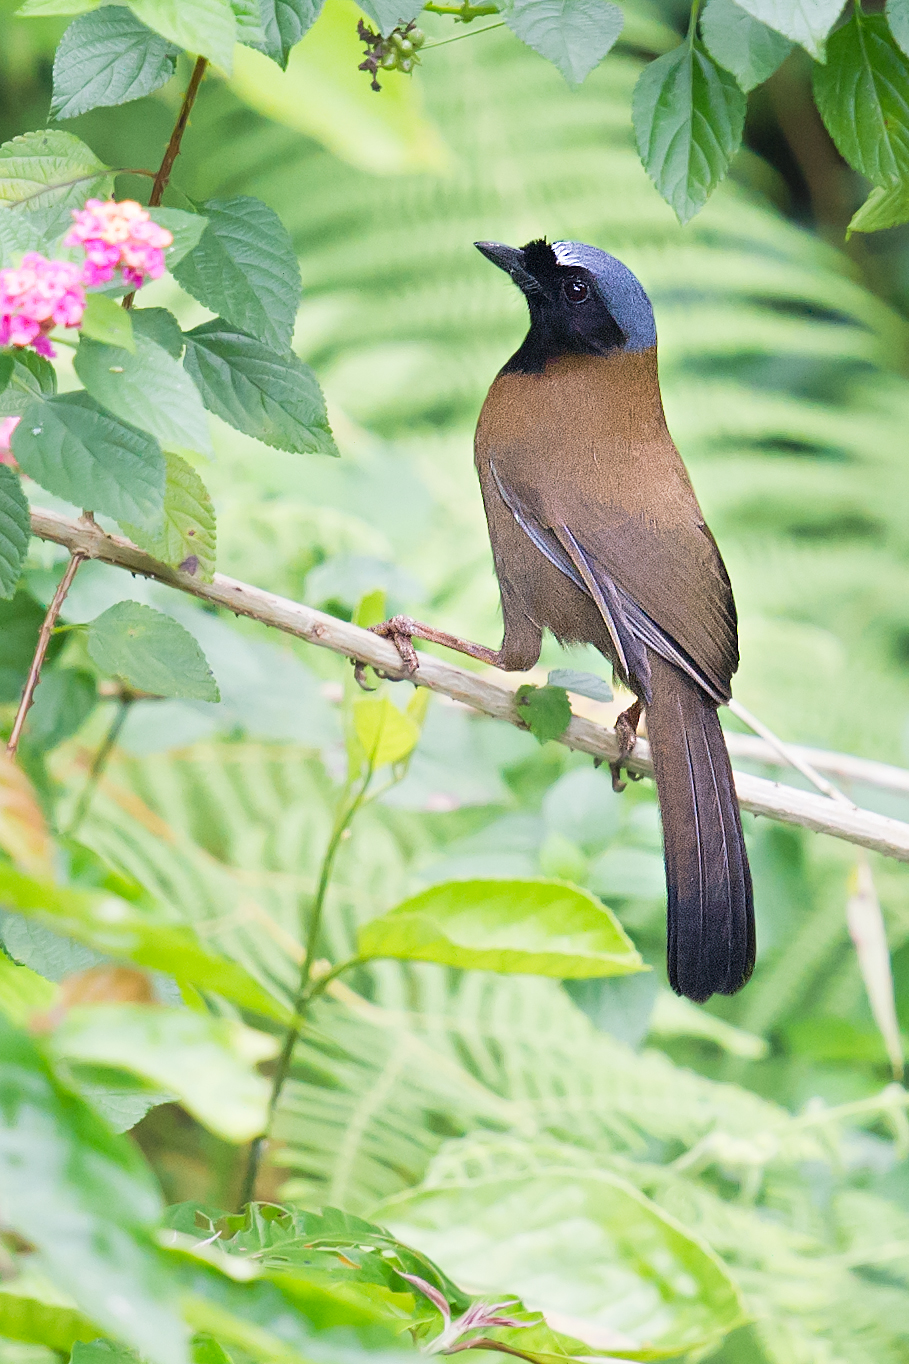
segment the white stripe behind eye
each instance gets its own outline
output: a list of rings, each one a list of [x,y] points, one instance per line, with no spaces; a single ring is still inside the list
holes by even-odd
[[[583,266],[583,263],[573,249],[575,243],[565,242],[557,242],[552,244],[553,251],[559,264],[564,265]]]

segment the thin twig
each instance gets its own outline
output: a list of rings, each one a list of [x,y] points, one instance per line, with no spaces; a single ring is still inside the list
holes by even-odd
[[[163,583],[205,601],[353,659],[358,659],[393,676],[405,676],[400,657],[392,644],[373,633],[345,621],[217,573],[210,584],[161,563],[126,540],[43,509],[32,508],[32,533],[106,563]],[[909,824],[759,777],[737,771],[735,778],[737,794],[743,810],[835,837],[903,861],[909,861]],[[421,651],[418,669],[409,680],[490,716],[526,729],[515,705],[514,691],[489,677],[468,671]],[[576,715],[558,741],[568,747],[611,762],[619,756],[619,744],[613,731]],[[638,740],[625,765],[633,772],[652,776],[648,744]],[[768,746],[764,761],[775,760]]]
[[[86,815],[92,798],[129,713],[133,698],[130,694],[121,694],[118,700],[117,711],[105,737],[94,756],[85,785],[77,803],[74,813],[66,832],[67,837],[74,837]]]
[[[486,26],[480,29],[470,31],[456,35],[452,37],[425,44],[422,51],[426,51],[471,37],[479,36],[481,34],[498,28],[504,26],[504,21],[500,21]]]
[[[22,731],[39,682],[42,668],[57,619],[67,594],[80,565],[87,556],[77,549],[72,552],[68,566],[54,594],[41,627],[35,652],[7,746],[8,757],[15,759]]]
[[[832,783],[820,774],[814,766],[803,758],[801,754],[783,741],[767,726],[738,701],[731,699],[728,703],[728,709],[757,734],[789,765],[806,777],[816,788],[831,799],[842,802],[854,809],[858,808],[855,803]]]

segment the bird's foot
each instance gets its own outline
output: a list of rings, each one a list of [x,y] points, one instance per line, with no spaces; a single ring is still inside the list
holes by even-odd
[[[450,634],[406,616],[400,615],[368,628],[373,632],[392,641],[401,657],[403,678],[411,677],[419,665],[419,658],[412,640],[417,638],[438,644],[494,666],[502,666],[503,660],[502,650],[494,650]],[[367,690],[371,690],[366,683],[364,670],[366,665],[360,661],[355,661],[355,677],[360,686]],[[401,676],[376,670],[378,676],[390,680],[402,680]]]
[[[615,732],[619,741],[620,749],[618,757],[609,764],[612,777],[612,785],[616,793],[625,790],[626,782],[622,780],[622,769],[627,759],[633,750],[637,739],[637,726],[641,718],[642,705],[639,699],[618,716],[615,723]],[[627,775],[634,780],[639,780],[638,776],[629,772]]]

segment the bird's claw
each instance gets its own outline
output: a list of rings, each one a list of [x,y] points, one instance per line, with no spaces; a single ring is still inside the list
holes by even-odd
[[[399,615],[369,628],[374,633],[389,640],[395,647],[400,656],[405,677],[416,671],[419,665],[419,659],[413,643],[413,635],[416,623],[410,617]]]
[[[633,750],[637,739],[637,725],[641,712],[640,702],[634,704],[618,716],[615,723],[615,733],[619,741],[620,749],[617,759],[609,763],[613,790],[618,793],[622,792],[627,784],[622,778],[622,769],[627,759]],[[627,772],[628,779],[640,781],[640,774]]]

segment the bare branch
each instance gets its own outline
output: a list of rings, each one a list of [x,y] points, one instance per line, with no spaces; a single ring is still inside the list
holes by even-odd
[[[81,524],[49,511],[32,508],[32,530],[35,535],[92,558],[157,581],[347,657],[359,659],[393,676],[402,676],[400,658],[393,645],[374,634],[342,620],[220,574],[209,584],[158,562],[125,539],[105,534],[98,526]],[[741,808],[752,813],[836,837],[900,860],[909,861],[909,824],[748,774],[734,774]],[[479,712],[523,728],[512,689],[421,652],[419,669],[407,680],[453,698]],[[620,756],[615,733],[576,715],[559,742],[607,762]],[[833,758],[858,779],[869,780],[869,774],[884,766],[837,755],[811,755],[814,765],[820,769],[842,771],[817,759]],[[648,744],[639,740],[625,765],[634,772],[652,776]],[[749,755],[778,764],[779,756],[761,740],[760,752],[749,739]],[[905,774],[905,786],[892,782],[891,789],[909,790],[909,774]],[[731,741],[749,737],[729,735]]]

